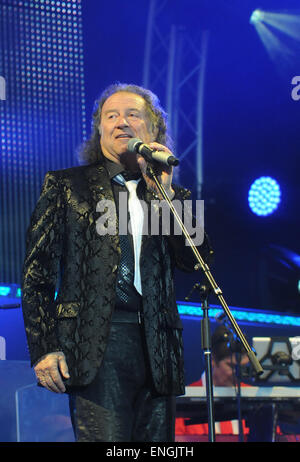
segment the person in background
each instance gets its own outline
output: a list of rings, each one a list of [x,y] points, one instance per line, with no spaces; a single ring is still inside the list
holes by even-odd
[[[211,338],[212,366],[213,384],[218,387],[228,387],[237,386],[237,377],[236,372],[238,363],[236,354],[240,355],[239,360],[240,367],[247,365],[249,361],[247,354],[243,353],[241,344],[235,340],[230,330],[224,325],[220,325],[214,331]],[[175,431],[176,435],[208,435],[208,423],[194,424],[189,424],[189,418],[177,418]],[[239,435],[239,423],[237,419],[229,421],[215,422],[215,431],[216,435]],[[199,380],[192,383],[189,386],[205,387],[205,372],[204,372]],[[244,435],[249,434],[249,429],[246,425],[244,419],[242,422]],[[240,386],[250,386],[241,381]]]

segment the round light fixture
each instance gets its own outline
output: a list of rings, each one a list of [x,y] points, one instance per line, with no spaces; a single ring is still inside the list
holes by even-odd
[[[281,192],[280,187],[276,180],[270,177],[266,176],[262,176],[254,181],[249,190],[248,196],[248,200],[249,206],[253,213],[259,216],[266,216],[271,214],[277,209],[281,199]]]

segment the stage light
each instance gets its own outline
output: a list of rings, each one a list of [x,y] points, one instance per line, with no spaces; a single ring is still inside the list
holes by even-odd
[[[255,180],[251,186],[249,190],[248,196],[248,200],[249,206],[253,213],[259,216],[266,216],[271,214],[277,209],[281,199],[281,191],[278,183],[271,177],[264,176]]]
[[[263,12],[263,20],[266,25],[270,26],[274,29],[276,29],[286,35],[296,40],[300,40],[300,18],[299,11],[294,13],[295,14],[283,12],[278,11],[276,12]]]
[[[297,11],[287,13],[286,11],[270,11],[254,10],[250,18],[250,22],[255,28],[270,57],[276,66],[279,73],[285,75],[288,69],[294,70],[299,54],[299,48],[300,34],[300,17],[299,10]]]
[[[6,295],[10,294],[11,290],[9,286],[0,286],[0,296],[8,296]]]
[[[14,0],[0,1],[0,41],[1,45],[0,96],[0,139],[2,179],[1,191],[5,205],[3,216],[6,210],[15,210],[11,220],[3,221],[3,261],[10,261],[12,252],[16,260],[13,264],[0,267],[1,280],[18,280],[20,264],[24,256],[23,228],[31,212],[46,171],[59,169],[72,165],[76,162],[76,151],[86,137],[86,131],[84,70],[82,8],[82,0]],[[5,95],[2,75],[9,84],[9,95],[4,104],[1,100]],[[14,193],[10,193],[13,187]]]
[[[255,9],[251,15],[250,19],[250,23],[254,25],[263,20],[264,14],[261,10],[257,9],[256,10]]]
[[[300,316],[287,315],[280,313],[271,312],[247,309],[248,308],[229,307],[231,313],[236,320],[240,322],[264,324],[269,325],[274,325],[300,327]],[[203,309],[199,304],[191,303],[177,302],[178,310],[181,316],[189,316],[197,318],[203,318]],[[223,312],[221,307],[216,305],[210,305],[209,310],[209,316],[212,320],[216,320],[216,317]]]

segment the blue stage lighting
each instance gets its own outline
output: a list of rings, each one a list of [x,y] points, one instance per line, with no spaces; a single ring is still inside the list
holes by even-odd
[[[300,326],[300,317],[298,316],[288,315],[280,313],[263,311],[234,307],[230,307],[231,314],[238,321],[248,323],[254,323],[271,325],[292,326]],[[203,312],[202,308],[199,304],[191,303],[177,302],[178,309],[181,316],[203,317]],[[210,305],[209,310],[209,317],[214,320],[222,313],[222,306]]]
[[[253,11],[250,18],[250,23],[254,25],[263,20],[263,17],[264,15],[262,11],[258,9],[257,9]]]
[[[281,191],[278,183],[271,177],[264,176],[255,180],[251,186],[248,195],[248,201],[251,211],[257,215],[262,216],[266,216],[272,214],[277,208],[280,202],[281,198]]]
[[[86,105],[85,101],[82,0],[0,0],[0,73],[8,84],[5,103],[1,101],[2,92],[0,87],[0,121],[1,181],[1,195],[3,199],[2,220],[0,226],[3,230],[1,260],[9,262],[15,256],[12,265],[0,265],[0,280],[20,280],[20,263],[24,259],[25,243],[23,238],[24,226],[31,214],[45,174],[46,170],[56,170],[73,165],[77,161],[76,150],[86,138]],[[10,210],[14,210],[14,214],[7,219]]]
[[[11,288],[8,286],[0,286],[0,296],[6,296],[11,292]]]

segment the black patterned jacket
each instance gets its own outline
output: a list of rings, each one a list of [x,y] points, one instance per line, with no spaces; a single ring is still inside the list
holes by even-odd
[[[71,379],[66,381],[67,387],[86,385],[92,381],[102,360],[110,328],[110,322],[114,306],[116,280],[120,254],[118,234],[100,236],[96,229],[96,222],[101,214],[95,210],[100,199],[113,200],[113,194],[106,168],[100,162],[89,165],[50,172],[46,174],[40,197],[32,215],[26,238],[27,250],[23,268],[22,291],[22,306],[25,326],[32,365],[45,354],[61,350],[65,353]],[[173,280],[174,265],[186,271],[191,271],[195,262],[188,252],[182,236],[143,236],[141,257],[141,270],[143,293],[144,326],[154,384],[158,394],[184,394],[182,327],[176,304]],[[200,249],[202,256],[206,259],[210,250],[206,239]],[[188,191],[176,188],[176,198],[185,199]],[[144,190],[145,200],[151,200],[151,193]],[[146,184],[141,180],[141,187]]]

